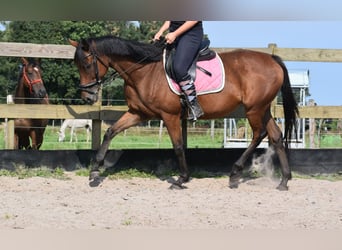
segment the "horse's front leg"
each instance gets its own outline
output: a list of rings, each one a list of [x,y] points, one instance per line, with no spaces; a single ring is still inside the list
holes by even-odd
[[[174,182],[170,188],[184,188],[183,184],[189,181],[190,175],[187,164],[184,149],[184,145],[182,136],[182,132],[179,120],[179,117],[174,117],[171,119],[164,119],[164,122],[167,129],[172,142],[179,165],[180,169],[180,175],[178,179]]]
[[[37,129],[32,129],[30,132],[29,138],[30,136],[31,140],[31,146],[29,141],[28,143],[29,144],[28,148],[36,150],[37,148],[38,150],[38,134]]]
[[[70,143],[74,142],[73,141],[73,137],[75,136],[75,132],[74,129],[75,129],[74,125],[72,125],[70,131]],[[77,143],[77,138],[76,141]]]
[[[103,141],[96,155],[96,161],[93,165],[90,173],[89,180],[92,181],[96,180],[99,176],[99,169],[103,164],[104,159],[107,152],[112,139],[119,133],[128,128],[138,124],[139,123],[143,121],[143,119],[138,114],[134,114],[128,111],[120,118],[117,122],[107,129],[106,133],[104,134]]]
[[[39,150],[42,145],[44,137],[45,127],[44,129],[40,128],[38,130],[37,128],[36,135],[36,142],[35,149]]]

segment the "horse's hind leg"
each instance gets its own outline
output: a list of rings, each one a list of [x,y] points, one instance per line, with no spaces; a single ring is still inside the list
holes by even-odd
[[[106,133],[104,134],[103,141],[96,155],[96,161],[92,167],[89,178],[90,181],[96,181],[96,180],[99,176],[99,167],[103,165],[103,162],[111,141],[116,135],[122,131],[143,121],[141,117],[137,114],[134,114],[127,111],[117,122],[107,129]]]
[[[282,178],[281,182],[277,188],[277,189],[282,190],[288,190],[287,182],[291,179],[291,172],[288,161],[287,157],[283,143],[281,130],[280,129],[275,122],[269,113],[269,118],[266,127],[268,134],[270,144],[274,147],[276,153],[277,153],[281,166]]]
[[[247,149],[244,152],[240,157],[234,164],[232,168],[232,170],[230,174],[229,185],[230,188],[237,188],[239,183],[239,181],[242,176],[242,172],[245,164],[248,159],[262,140],[266,137],[267,133],[266,134],[264,119],[263,121],[264,116],[260,115],[260,111],[258,112],[253,112],[252,110],[248,112],[247,111],[246,115],[253,132],[253,137],[251,142]]]

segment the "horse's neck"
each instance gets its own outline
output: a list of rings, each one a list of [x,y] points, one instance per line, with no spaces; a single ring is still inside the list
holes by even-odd
[[[140,64],[136,62],[129,60],[119,59],[121,60],[116,61],[116,63],[112,65],[112,68],[118,72],[123,79],[124,79],[125,83],[132,84],[136,86],[142,81],[140,80],[146,78],[147,74],[149,71],[148,75],[150,75],[150,71],[151,72],[158,67],[163,68],[163,66],[162,62],[154,62],[146,64]]]
[[[73,126],[72,125],[72,122],[74,121],[70,120],[67,119],[66,121],[65,119],[61,126],[60,131],[62,133],[64,133],[66,128],[69,127]]]

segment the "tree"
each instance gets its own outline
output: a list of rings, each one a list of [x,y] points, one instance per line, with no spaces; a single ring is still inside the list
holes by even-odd
[[[144,21],[139,23],[128,21],[13,21],[8,23],[0,22],[6,26],[6,30],[0,32],[0,41],[9,42],[34,43],[43,44],[68,44],[68,39],[79,40],[83,38],[107,35],[113,35],[132,40],[137,40],[145,42],[149,42],[161,24],[161,22],[150,22]],[[41,61],[43,73],[43,79],[49,94],[51,103],[68,104],[79,104],[83,102],[79,99],[78,89],[79,75],[77,69],[73,64],[73,60],[43,58]],[[18,65],[21,63],[19,58],[0,58],[1,67],[0,68],[0,96],[3,97],[14,92],[18,77]],[[103,94],[104,98],[115,99],[124,99],[123,92],[123,81],[119,79],[103,86]]]

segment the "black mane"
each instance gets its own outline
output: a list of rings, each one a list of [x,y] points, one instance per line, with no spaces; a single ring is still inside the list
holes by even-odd
[[[102,36],[104,37],[89,38],[85,40],[89,45],[96,43],[96,50],[99,55],[112,55],[125,56],[129,57],[135,61],[138,62],[146,63],[160,61],[162,57],[163,49],[162,47],[159,47],[152,44],[143,43],[141,42],[128,40],[112,36]]]

